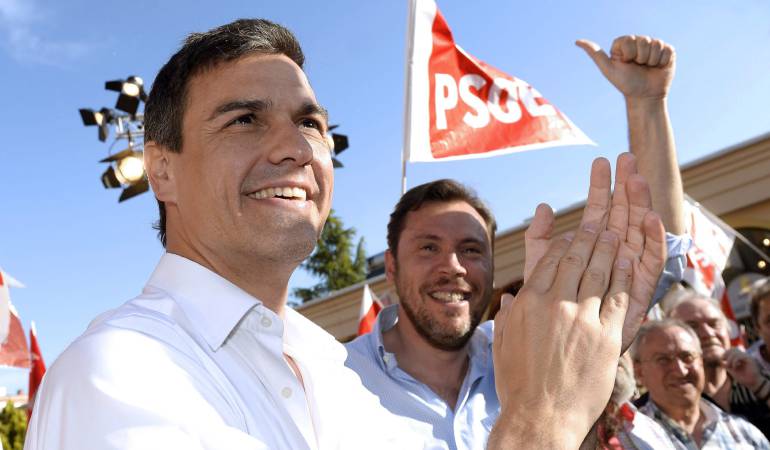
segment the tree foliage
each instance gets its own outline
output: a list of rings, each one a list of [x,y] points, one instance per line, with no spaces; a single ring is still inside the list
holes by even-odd
[[[342,220],[331,211],[314,253],[300,266],[322,280],[314,286],[309,288],[298,288],[293,291],[294,295],[305,302],[364,280],[366,276],[367,266],[363,238],[359,239],[354,253],[353,250],[353,243],[356,233],[355,228],[345,228]]]
[[[0,439],[4,450],[22,450],[24,442],[27,426],[27,418],[25,410],[15,408],[12,402],[8,401],[5,406],[0,412]]]

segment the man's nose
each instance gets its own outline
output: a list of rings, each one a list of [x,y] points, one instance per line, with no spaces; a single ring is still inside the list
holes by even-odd
[[[457,252],[451,251],[444,255],[442,262],[441,271],[449,275],[454,276],[463,276],[467,274],[467,270],[461,262]]]
[[[287,121],[278,126],[274,127],[269,156],[269,160],[274,164],[279,165],[287,162],[291,162],[299,166],[304,166],[309,164],[313,161],[314,155],[313,147],[306,137],[294,123]]]

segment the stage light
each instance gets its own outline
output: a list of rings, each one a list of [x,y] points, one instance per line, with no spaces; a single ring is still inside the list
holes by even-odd
[[[98,126],[98,139],[103,142],[107,139],[109,132],[109,124],[112,119],[112,115],[109,109],[103,108],[97,112],[91,109],[83,108],[79,110],[84,126],[91,126],[93,125]]]
[[[98,140],[106,141],[112,127],[115,137],[115,141],[112,145],[121,140],[127,140],[128,148],[99,161],[110,164],[101,175],[100,179],[105,188],[124,188],[118,201],[120,202],[144,192],[150,188],[143,167],[142,153],[144,136],[144,116],[138,112],[140,102],[146,102],[147,98],[142,78],[133,75],[124,79],[111,80],[104,83],[106,90],[114,91],[119,93],[115,109],[103,108],[97,111],[86,108],[79,109],[81,120],[85,126],[98,126]]]
[[[342,152],[349,147],[348,137],[345,135],[335,133],[331,133],[330,138],[332,148],[335,156],[339,155]],[[344,167],[342,163],[335,157],[332,157],[333,168],[340,168]],[[329,127],[329,131],[330,131],[338,127],[340,125],[333,125]]]
[[[145,192],[149,189],[149,185],[146,179],[143,164],[143,153],[129,148],[99,161],[105,163],[110,163],[108,169],[102,174],[101,179],[105,188],[116,188],[125,187],[118,201],[121,202],[127,199]]]
[[[126,112],[132,116],[136,115],[140,101],[146,101],[147,97],[143,87],[143,81],[140,77],[131,75],[125,80],[114,80],[105,82],[105,89],[120,92],[115,108],[122,111]]]

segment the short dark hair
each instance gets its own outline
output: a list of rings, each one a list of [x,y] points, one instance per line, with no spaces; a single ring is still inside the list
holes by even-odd
[[[755,324],[759,324],[759,310],[760,304],[764,301],[770,301],[770,278],[765,278],[755,282],[752,286],[750,292],[751,298],[750,303],[751,317]]]
[[[390,216],[389,222],[387,226],[387,238],[388,248],[395,257],[401,234],[404,228],[406,217],[409,212],[419,210],[425,203],[441,202],[439,203],[459,201],[467,203],[476,210],[484,220],[489,234],[492,247],[494,249],[494,239],[497,227],[494,215],[488,207],[477,195],[473,190],[456,181],[448,179],[441,179],[414,187],[405,193],[399,200]]]
[[[188,85],[191,78],[222,63],[233,61],[252,54],[284,54],[302,68],[304,63],[304,55],[297,39],[287,28],[264,19],[240,19],[202,33],[192,33],[184,41],[182,46],[161,69],[155,79],[144,110],[145,140],[154,142],[174,152],[181,152],[183,143],[182,126],[186,105]],[[160,217],[156,226],[161,243],[166,246],[166,216],[164,203],[158,200]]]

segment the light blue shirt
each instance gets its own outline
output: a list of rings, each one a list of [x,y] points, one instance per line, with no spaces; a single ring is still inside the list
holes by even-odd
[[[345,364],[359,374],[366,388],[378,395],[381,403],[385,408],[405,421],[407,425],[425,438],[425,448],[438,449],[484,449],[490,431],[498,416],[500,407],[495,388],[495,381],[492,360],[492,340],[493,322],[489,321],[481,324],[474,333],[468,344],[469,356],[469,368],[459,393],[456,405],[447,405],[444,400],[427,386],[398,367],[395,354],[385,351],[381,334],[397,323],[398,305],[391,305],[382,310],[378,316],[372,331],[347,344],[348,356]]]
[[[456,405],[447,405],[444,400],[427,386],[399,368],[395,354],[386,351],[383,344],[382,334],[397,323],[398,305],[392,305],[380,311],[372,331],[346,344],[348,355],[345,364],[359,374],[365,387],[377,395],[382,405],[403,420],[415,431],[425,437],[425,448],[460,450],[485,448],[488,436],[499,414],[499,401],[496,395],[492,351],[493,321],[480,324],[469,342],[469,368],[461,388]],[[674,282],[681,280],[686,263],[685,256],[691,245],[691,238],[685,235],[679,236],[667,233],[668,259],[653,300],[657,302]]]

